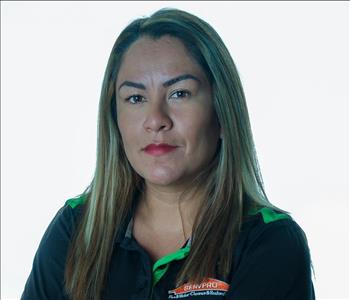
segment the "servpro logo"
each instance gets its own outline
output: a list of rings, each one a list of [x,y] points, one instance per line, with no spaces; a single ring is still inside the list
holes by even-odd
[[[173,290],[168,291],[169,295],[168,299],[177,299],[190,297],[195,296],[202,296],[206,295],[215,296],[225,296],[225,295],[229,288],[229,285],[225,282],[213,278],[209,278],[198,284],[187,283]]]

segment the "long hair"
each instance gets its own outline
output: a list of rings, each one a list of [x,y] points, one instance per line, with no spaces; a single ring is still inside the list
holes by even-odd
[[[276,207],[270,203],[265,193],[254,144],[244,92],[236,67],[229,52],[218,34],[208,23],[189,13],[176,9],[161,9],[150,16],[138,19],[132,22],[121,32],[112,49],[104,76],[99,106],[97,154],[96,166],[93,180],[83,194],[85,198],[84,209],[68,253],[65,274],[65,290],[73,300],[100,299],[103,291],[113,248],[113,242],[132,206],[136,193],[144,189],[144,180],[133,170],[125,154],[121,137],[117,124],[115,84],[124,55],[134,41],[146,36],[155,39],[167,35],[180,39],[189,53],[202,68],[207,76],[212,87],[214,108],[223,134],[212,162],[193,180],[193,185],[205,195],[204,202],[200,207],[193,226],[191,250],[176,278],[177,285],[189,281],[199,283],[205,278],[217,275],[227,276],[233,268],[233,253],[245,214],[251,207],[270,207],[282,213],[289,213]]]

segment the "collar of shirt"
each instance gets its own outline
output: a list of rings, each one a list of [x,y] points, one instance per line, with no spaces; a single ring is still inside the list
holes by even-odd
[[[128,240],[132,239],[133,235],[132,236],[133,228],[134,219],[132,215],[131,217],[127,218],[127,221],[122,228],[122,229],[117,236],[116,241],[116,243],[121,243],[125,240],[128,239]],[[186,242],[184,246],[183,247],[191,246],[191,244],[192,238],[190,237]],[[126,224],[128,225],[125,226],[125,224]]]

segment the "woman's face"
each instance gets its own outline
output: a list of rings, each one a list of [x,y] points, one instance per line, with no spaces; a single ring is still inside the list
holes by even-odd
[[[190,57],[181,41],[168,35],[157,40],[153,40],[147,37],[142,37],[131,45],[124,57],[118,76],[116,84],[118,125],[122,138],[126,155],[131,165],[138,174],[145,179],[146,184],[156,186],[179,188],[186,186],[195,175],[209,164],[215,153],[220,135],[220,128],[214,112],[211,87],[201,67]],[[177,147],[165,152],[160,149],[152,151],[145,149],[150,144],[167,144]]]

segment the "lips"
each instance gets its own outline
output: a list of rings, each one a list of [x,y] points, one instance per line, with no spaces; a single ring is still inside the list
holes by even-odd
[[[143,150],[147,153],[151,155],[158,156],[172,151],[178,147],[167,144],[150,144]]]

